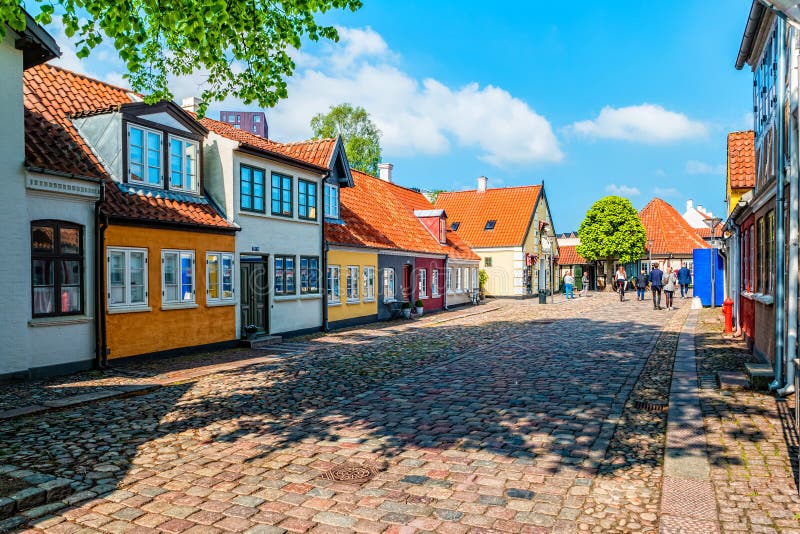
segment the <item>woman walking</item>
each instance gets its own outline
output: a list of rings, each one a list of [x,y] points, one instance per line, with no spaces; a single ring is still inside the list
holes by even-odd
[[[664,274],[663,281],[663,287],[665,295],[665,302],[668,310],[673,310],[673,297],[676,286],[678,282],[678,279],[671,266],[669,266]]]
[[[645,290],[647,285],[648,279],[645,269],[641,269],[640,274],[636,277],[637,299],[639,301],[645,301]]]
[[[588,273],[584,272],[582,278],[582,287],[580,295],[584,297],[588,296],[589,284],[589,278]]]
[[[620,297],[620,301],[624,301],[625,287],[627,283],[627,275],[623,266],[621,264],[615,274],[615,281]]]

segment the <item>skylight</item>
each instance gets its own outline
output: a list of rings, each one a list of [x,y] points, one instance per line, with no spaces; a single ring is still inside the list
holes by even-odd
[[[459,227],[460,223],[461,222],[454,222],[451,224],[451,228],[453,231],[457,231]]]
[[[484,230],[492,230],[495,228],[496,220],[488,220],[485,225]]]

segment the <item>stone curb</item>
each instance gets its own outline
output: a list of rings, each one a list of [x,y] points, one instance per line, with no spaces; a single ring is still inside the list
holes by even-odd
[[[22,515],[26,520],[38,516],[36,510],[45,508],[44,514],[61,507],[60,501],[70,496],[74,491],[72,480],[58,477],[20,468],[10,464],[0,464],[0,474],[26,482],[31,486],[18,491],[7,497],[0,497],[0,532],[4,531],[2,526],[8,521],[14,524],[14,515]]]

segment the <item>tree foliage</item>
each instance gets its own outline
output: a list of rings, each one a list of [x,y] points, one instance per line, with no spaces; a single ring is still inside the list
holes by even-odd
[[[616,196],[608,196],[596,201],[587,212],[585,218],[579,228],[580,243],[576,248],[576,252],[589,261],[594,261],[600,259],[616,259],[623,263],[631,263],[640,259],[645,252],[646,242],[646,232],[636,210],[628,199]]]
[[[327,114],[319,113],[312,118],[310,123],[315,139],[342,136],[346,153],[350,166],[363,172],[374,175],[378,174],[378,165],[381,160],[380,132],[371,119],[365,109],[359,106],[355,107],[348,103],[344,103],[331,107]]]
[[[124,1],[94,0],[34,0],[40,10],[35,20],[44,24],[50,23],[58,7],[67,37],[76,40],[78,57],[85,57],[106,38],[111,41],[126,65],[132,89],[145,94],[147,103],[173,98],[167,84],[171,77],[201,74],[205,79],[200,97],[204,101],[199,113],[204,114],[207,104],[233,95],[247,104],[256,102],[263,107],[271,107],[287,95],[286,78],[292,75],[295,65],[289,53],[299,48],[304,37],[314,41],[321,39],[339,40],[335,27],[317,24],[314,17],[331,9],[359,9],[362,0],[128,0]],[[18,32],[25,29],[25,18],[18,0],[0,0],[0,38],[4,33],[7,25]]]

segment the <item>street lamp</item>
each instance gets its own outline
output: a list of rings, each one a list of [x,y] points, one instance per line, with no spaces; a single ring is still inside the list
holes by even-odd
[[[654,239],[647,239],[648,259],[649,263],[648,268],[648,273],[653,270],[652,269],[652,247],[654,243]]]
[[[538,272],[539,300],[540,304],[547,304],[547,296],[546,292],[547,288],[547,275],[546,270],[548,262],[544,257],[543,252],[548,253],[550,252],[550,241],[545,234],[547,227],[549,226],[547,222],[539,221],[539,268]]]
[[[715,308],[716,294],[715,282],[716,272],[715,265],[716,267],[717,250],[715,236],[715,227],[723,220],[718,217],[710,217],[703,220],[710,227],[711,243],[711,274],[710,278],[711,282],[711,308]]]

